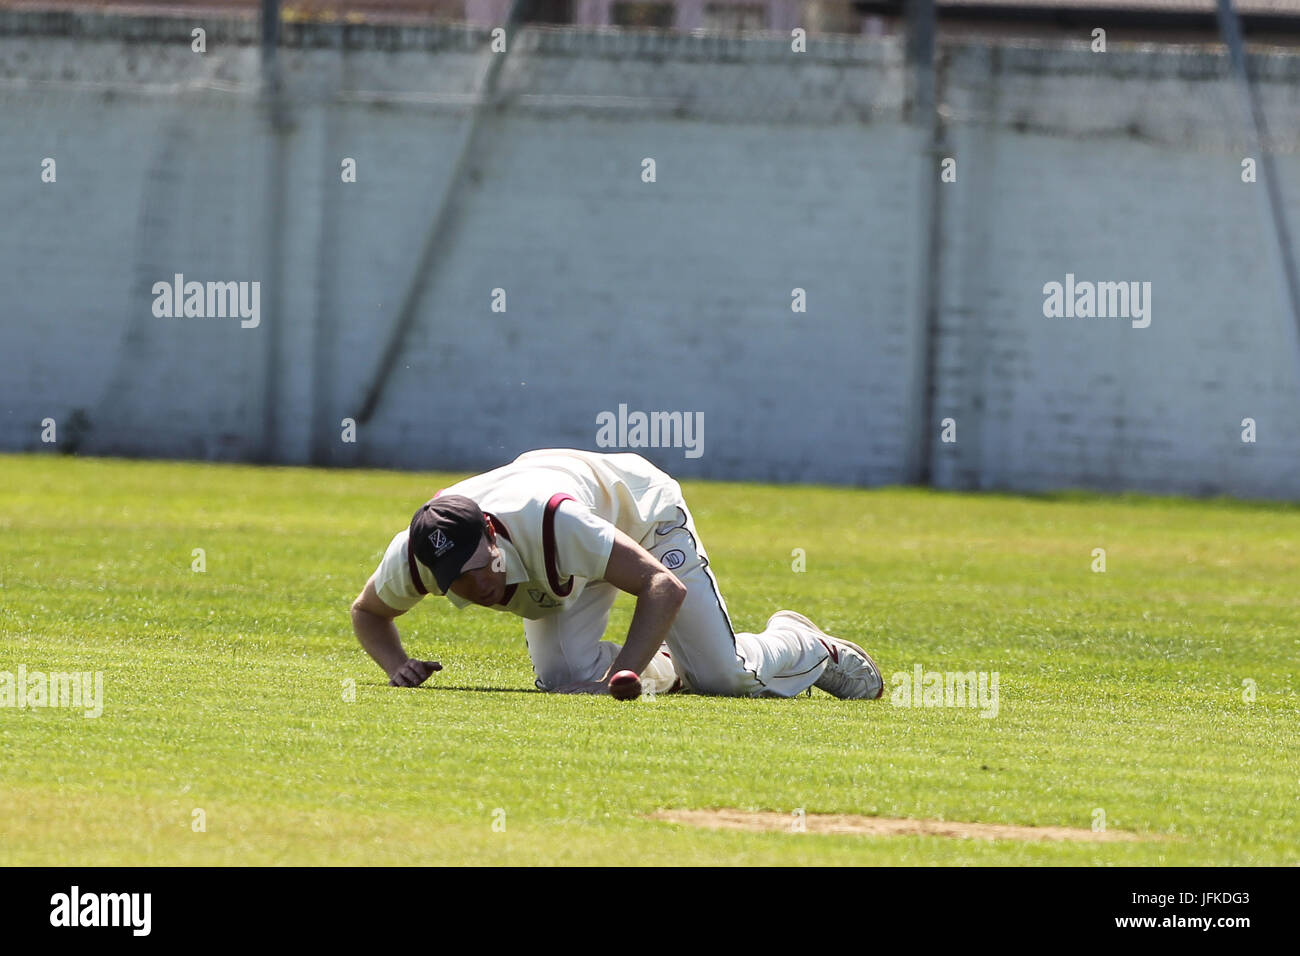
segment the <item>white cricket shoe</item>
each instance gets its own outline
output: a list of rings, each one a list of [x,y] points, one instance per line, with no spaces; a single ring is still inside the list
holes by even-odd
[[[785,617],[811,633],[828,651],[829,659],[821,676],[813,685],[841,699],[877,699],[882,696],[884,688],[883,678],[876,663],[864,649],[849,641],[828,635],[804,616],[793,611],[781,610],[772,615],[769,620]]]

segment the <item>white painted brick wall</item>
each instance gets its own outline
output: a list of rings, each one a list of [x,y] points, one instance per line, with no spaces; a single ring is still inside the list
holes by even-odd
[[[679,475],[871,484],[906,481],[918,452],[919,283],[932,277],[923,263],[922,135],[904,122],[901,51],[888,41],[840,41],[795,58],[781,42],[637,38],[537,30],[520,37],[502,76],[503,109],[485,116],[469,179],[457,189],[454,221],[380,405],[355,446],[338,443],[338,420],[356,413],[437,206],[481,61],[455,31],[353,33],[367,49],[329,49],[325,31],[282,53],[292,97],[280,314],[264,286],[262,328],[242,331],[235,320],[154,319],[149,288],[158,279],[267,279],[270,140],[248,25],[219,28],[205,58],[188,53],[188,29],[162,24],[131,42],[110,38],[105,17],[63,21],[66,36],[22,35],[11,13],[0,19],[0,109],[11,121],[0,157],[0,257],[7,279],[0,338],[4,362],[0,448],[38,448],[39,419],[85,409],[93,426],[82,447],[92,453],[239,459],[259,454],[271,323],[283,330],[276,460],[307,461],[315,444],[332,463],[476,469],[546,444],[594,447],[597,413],[618,408],[704,412],[704,457],[664,448],[647,454]],[[1082,51],[970,47],[949,50],[944,88],[959,183],[939,187],[942,218],[936,416],[958,419],[957,445],[933,444],[937,485],[1031,490],[1075,486],[1295,497],[1298,353],[1278,301],[1259,205],[1238,176],[1237,101],[1214,58],[1122,51],[1102,65]],[[1072,272],[1082,279],[1146,279],[1154,284],[1153,325],[1043,318],[1041,287]],[[1272,117],[1293,135],[1300,87],[1293,58],[1275,57],[1265,91]],[[39,159],[58,158],[58,186],[39,184]],[[339,183],[341,157],[358,159],[359,183]],[[1259,445],[1241,445],[1239,421],[1259,421]],[[790,313],[794,286],[807,289],[809,313]],[[507,289],[508,313],[489,311],[492,288]],[[657,160],[658,183],[639,181],[644,156]],[[1288,145],[1280,169],[1294,182],[1298,161]]]
[[[1028,52],[1004,51],[1001,60],[972,47],[959,53],[951,69],[953,101],[1022,129],[961,124],[953,132],[951,154],[958,158],[959,183],[945,185],[941,398],[937,415],[958,419],[958,443],[937,446],[936,481],[948,486],[1037,490],[1072,486],[1202,494],[1290,497],[1300,494],[1300,477],[1294,468],[1300,435],[1294,411],[1300,399],[1300,356],[1269,258],[1270,239],[1254,186],[1240,181],[1242,149],[1234,149],[1228,130],[1239,102],[1215,57],[1130,55],[1104,65],[1121,79],[1096,74],[1100,57],[1084,51],[1061,51],[1045,72]],[[1044,282],[1063,281],[1069,272],[1081,280],[1139,280],[1152,282],[1152,322],[1145,330],[1118,319],[1048,319],[1042,313]],[[1291,141],[1278,161],[1282,179],[1292,184],[1300,170],[1293,139],[1300,125],[1293,69],[1288,86],[1264,86],[1270,119]],[[1242,444],[1240,422],[1249,416],[1259,423],[1258,444]],[[1288,206],[1291,222],[1299,221],[1293,188]],[[1066,136],[1053,131],[1064,127],[1088,131]]]

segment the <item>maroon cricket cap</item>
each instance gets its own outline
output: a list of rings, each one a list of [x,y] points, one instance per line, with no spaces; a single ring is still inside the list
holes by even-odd
[[[443,495],[429,500],[414,513],[409,530],[409,548],[416,559],[431,570],[441,592],[446,593],[454,580],[466,571],[487,565],[490,561],[490,546],[486,533],[487,524],[483,513],[474,501],[461,495]]]

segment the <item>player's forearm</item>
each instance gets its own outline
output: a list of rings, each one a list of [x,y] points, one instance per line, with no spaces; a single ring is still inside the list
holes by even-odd
[[[687,593],[685,586],[670,574],[663,574],[652,580],[638,598],[626,642],[610,668],[610,674],[623,670],[631,670],[641,674],[664,642]]]
[[[409,659],[401,643],[399,633],[394,622],[358,608],[353,608],[352,613],[353,628],[360,644],[378,665],[391,677]]]

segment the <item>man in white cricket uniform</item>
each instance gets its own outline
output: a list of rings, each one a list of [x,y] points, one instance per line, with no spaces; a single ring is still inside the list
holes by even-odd
[[[458,609],[475,604],[524,617],[524,631],[539,690],[605,694],[610,675],[624,669],[638,672],[646,689],[660,693],[681,688],[712,695],[793,697],[814,684],[839,697],[877,699],[884,684],[873,660],[857,645],[825,634],[800,614],[778,610],[761,633],[735,633],[678,482],[638,455],[556,449],[527,452],[509,464],[447,487],[417,511],[409,527],[397,534],[352,609],[354,629],[362,645],[398,686],[418,686],[441,665],[407,657],[392,621],[429,594],[445,595]],[[637,596],[637,607],[625,644],[603,640],[610,612],[620,589]]]

